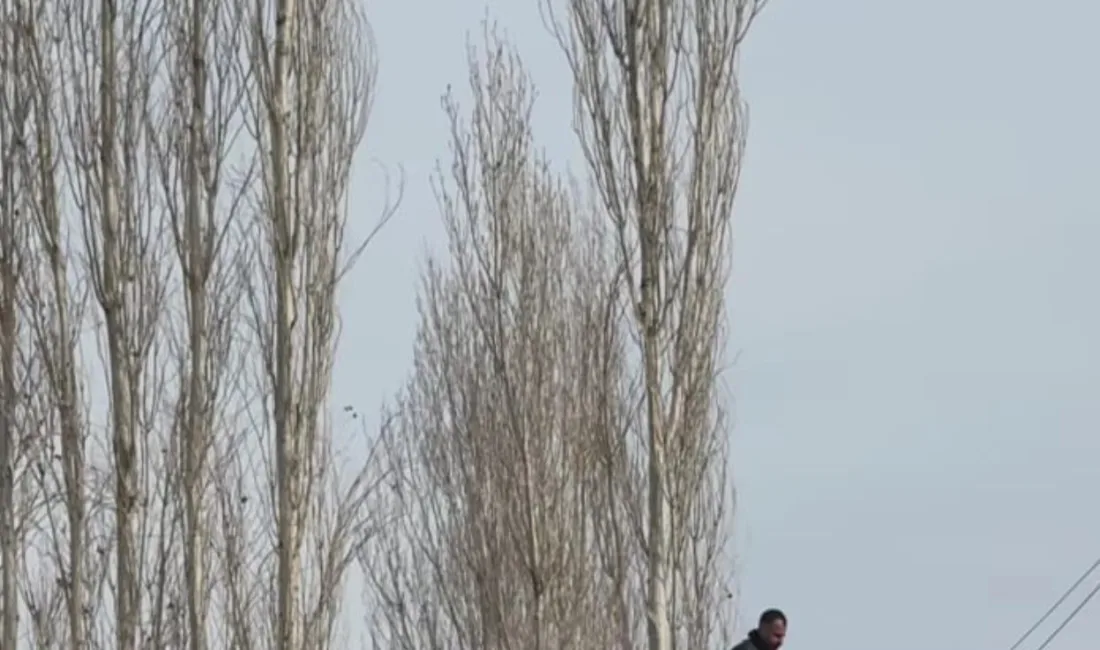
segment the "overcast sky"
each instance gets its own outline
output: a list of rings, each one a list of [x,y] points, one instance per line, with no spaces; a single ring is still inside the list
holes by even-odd
[[[727,376],[736,403],[735,464],[740,491],[738,544],[743,612],[748,621],[765,606],[781,606],[791,615],[790,650],[925,650],[930,647],[1004,650],[1100,553],[1100,262],[1100,161],[1100,89],[1098,83],[1100,4],[1083,0],[958,0],[940,3],[876,0],[775,0],[751,34],[742,62],[744,91],[752,106],[749,154],[737,208],[735,274],[730,294],[737,365]],[[446,130],[438,99],[447,84],[465,85],[464,42],[488,9],[516,41],[539,85],[538,135],[552,155],[579,168],[569,129],[570,91],[561,56],[540,22],[537,0],[370,0],[382,61],[380,86],[354,203],[356,228],[365,230],[379,203],[379,173],[366,158],[404,167],[408,183],[399,215],[349,282],[342,303],[345,331],[335,388],[338,401],[375,410],[408,373],[415,322],[414,289],[423,252],[443,236],[427,179],[437,158],[446,154]],[[1049,649],[1095,649],[1100,630],[1100,598]]]

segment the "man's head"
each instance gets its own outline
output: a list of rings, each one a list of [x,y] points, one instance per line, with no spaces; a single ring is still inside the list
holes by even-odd
[[[787,627],[787,619],[784,613],[777,609],[769,609],[762,613],[760,617],[757,632],[760,639],[771,650],[778,650],[782,645],[786,635]]]

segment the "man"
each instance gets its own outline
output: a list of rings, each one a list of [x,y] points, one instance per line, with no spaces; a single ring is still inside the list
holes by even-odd
[[[782,645],[786,635],[787,619],[784,613],[777,609],[769,609],[762,613],[759,619],[758,627],[749,634],[747,639],[733,648],[733,650],[778,650]]]

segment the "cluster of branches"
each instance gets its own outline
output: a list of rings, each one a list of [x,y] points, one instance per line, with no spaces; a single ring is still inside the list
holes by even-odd
[[[355,152],[363,137],[376,67],[365,20],[355,0],[54,0],[4,0],[0,20],[0,619],[0,649],[325,648],[336,636],[345,578],[371,522],[369,461],[337,474],[328,396],[337,331],[336,285],[370,238],[347,239],[347,185]]]
[[[452,95],[443,102],[452,127],[452,163],[437,174],[437,189],[450,255],[430,263],[423,279],[413,373],[383,434],[392,475],[382,499],[397,519],[364,548],[363,562],[371,587],[375,648],[484,650],[729,648],[732,610],[728,547],[733,491],[728,475],[727,434],[718,383],[724,345],[724,293],[730,257],[731,218],[744,146],[744,112],[737,87],[738,46],[764,3],[751,0],[550,0],[544,8],[573,75],[576,131],[587,163],[588,184],[566,183],[537,152],[530,123],[534,89],[517,55],[491,28],[470,58],[471,107],[464,112]]]
[[[348,469],[339,465],[328,395],[338,331],[336,287],[377,230],[350,241],[346,205],[353,158],[363,138],[376,68],[366,23],[355,0],[2,0],[0,67],[0,648],[322,650],[338,643],[344,606],[353,569],[363,571],[368,645],[391,649],[712,648],[729,641],[728,535],[733,501],[719,385],[732,210],[745,138],[736,71],[737,49],[764,0],[547,0],[545,10],[573,75],[578,140],[586,156],[588,183],[567,181],[537,151],[530,123],[535,88],[514,51],[491,30],[470,59],[471,108],[448,95],[452,159],[436,183],[450,254],[429,261],[423,278],[413,372],[377,437]]]

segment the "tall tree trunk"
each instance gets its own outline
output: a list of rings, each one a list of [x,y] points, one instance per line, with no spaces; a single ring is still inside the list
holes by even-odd
[[[4,157],[0,170],[2,177],[0,216],[0,601],[2,608],[0,619],[0,647],[13,649],[18,638],[17,561],[17,541],[15,531],[14,497],[15,445],[15,412],[17,405],[15,374],[15,357],[17,342],[17,285],[15,221],[15,183],[13,162],[14,136],[3,127],[5,137],[0,138],[0,156]],[[11,83],[14,79],[4,78],[4,83]]]
[[[189,640],[191,650],[206,650],[204,550],[205,546],[204,505],[207,482],[205,466],[209,447],[208,406],[211,397],[206,375],[207,351],[207,284],[210,262],[204,242],[203,209],[205,197],[202,172],[206,153],[203,143],[205,127],[206,65],[204,46],[205,0],[192,0],[189,47],[191,63],[191,102],[186,167],[185,220],[186,260],[184,273],[189,300],[188,329],[190,364],[185,417],[182,479],[184,492],[185,544],[185,566]]]
[[[288,124],[290,113],[289,85],[292,63],[290,59],[295,23],[295,0],[278,0],[276,12],[270,127],[270,139],[272,151],[272,213],[275,251],[275,370],[274,403],[277,490],[278,596],[277,650],[299,650],[297,610],[301,577],[300,545],[302,458],[302,437],[292,395],[294,328],[297,318],[293,276],[297,255],[299,232],[290,194]]]
[[[17,232],[20,228],[18,212],[16,163],[25,145],[22,141],[25,99],[20,91],[25,85],[20,76],[22,13],[19,3],[5,3],[4,24],[0,24],[0,30],[7,31],[0,54],[0,99],[5,110],[0,115],[5,124],[0,125],[0,246],[0,600],[2,604],[0,615],[0,648],[14,648],[18,637],[18,614],[17,569],[18,555],[14,506],[14,482],[16,442],[16,412],[18,405],[16,370],[19,270]]]
[[[117,193],[118,167],[115,145],[119,126],[117,118],[116,7],[115,0],[101,0],[100,11],[101,74],[99,92],[99,166],[102,272],[99,297],[105,318],[109,351],[112,441],[115,467],[116,589],[116,640],[118,650],[134,650],[137,641],[139,618],[139,586],[136,571],[139,563],[136,514],[138,483],[137,447],[135,438],[133,392],[133,365],[127,345],[121,242],[121,219]]]

